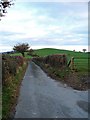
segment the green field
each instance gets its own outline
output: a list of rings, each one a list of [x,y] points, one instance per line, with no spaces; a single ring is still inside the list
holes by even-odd
[[[85,59],[86,58],[87,60],[88,54],[87,53],[77,52],[66,50],[62,50],[49,48],[45,48],[47,49],[40,49],[35,51],[35,53],[36,53],[41,56],[44,56],[52,54],[65,54],[69,56],[67,57],[72,57],[72,56],[76,58],[80,58],[83,59],[81,58]]]
[[[43,57],[44,56],[55,54],[66,54],[68,59],[68,61],[72,58],[70,57],[74,57],[75,64],[75,68],[78,69],[76,70],[82,74],[84,73],[88,73],[88,53],[78,52],[71,51],[67,50],[62,50],[50,48],[45,48],[43,49],[39,49],[34,51],[34,53],[38,55]],[[25,52],[25,57],[27,58],[31,58],[31,56],[27,55],[27,52]],[[12,54],[12,56],[21,55],[20,53],[15,53],[17,54]]]
[[[35,53],[39,55],[40,56],[44,56],[52,54],[66,54],[68,59],[68,61],[72,58],[70,57],[74,57],[75,65],[75,67],[79,73],[83,74],[83,73],[87,74],[88,72],[88,53],[78,52],[77,52],[66,50],[52,49],[49,48],[45,49],[40,49],[35,51]]]
[[[20,53],[13,53],[15,54],[11,54],[11,56],[22,56],[22,54]],[[25,52],[25,58],[33,58],[30,56],[26,54],[29,52]]]

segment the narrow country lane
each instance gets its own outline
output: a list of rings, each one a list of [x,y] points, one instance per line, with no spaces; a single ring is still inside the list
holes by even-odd
[[[56,81],[47,76],[41,69],[41,68],[34,63],[32,62],[29,63],[29,64],[23,80],[22,83],[20,91],[20,95],[18,99],[18,102],[16,108],[15,118],[88,118],[87,106],[88,98],[88,91],[81,91],[73,90],[72,88],[68,87],[64,87],[64,85],[59,82]]]

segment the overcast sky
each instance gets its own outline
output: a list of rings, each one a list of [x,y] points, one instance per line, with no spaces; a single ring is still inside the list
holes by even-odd
[[[88,43],[88,4],[87,0],[86,2],[76,2],[30,2],[30,0],[24,0],[20,2],[20,0],[16,0],[15,3],[15,5],[8,9],[8,13],[6,15],[0,22],[0,51],[5,51],[12,50],[13,46],[17,44],[18,43],[29,43],[32,49],[33,48],[43,48],[47,47],[52,48],[52,47],[57,48],[75,50],[81,51],[83,47],[87,49]],[[83,1],[85,1],[86,0],[81,0]]]

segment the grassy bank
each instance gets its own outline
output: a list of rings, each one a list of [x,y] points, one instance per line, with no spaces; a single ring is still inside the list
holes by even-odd
[[[88,79],[87,73],[86,75],[85,72],[82,76],[81,73],[77,72],[74,70],[73,71],[68,67],[64,67],[59,69],[59,68],[52,67],[48,64],[44,64],[43,62],[39,62],[38,60],[38,62],[34,60],[34,62],[42,68],[42,70],[46,72],[47,74],[47,75],[56,80],[62,82],[62,84],[64,84],[73,88],[73,89],[80,90],[87,90],[88,89],[88,85],[89,84],[85,83]]]
[[[8,78],[10,82],[10,84],[9,82],[7,86],[3,86],[2,92],[3,90],[2,95],[2,102],[3,100],[2,105],[2,116],[3,118],[7,118],[10,117],[12,111],[14,110],[15,104],[17,100],[18,93],[20,84],[22,80],[26,70],[27,66],[27,62],[25,62],[22,67],[19,67],[17,74],[14,76],[10,76],[12,77]]]
[[[71,68],[66,68],[63,70],[59,70],[51,67],[47,67],[47,65],[41,65],[43,70],[46,72],[47,72],[48,75],[55,79],[62,81],[63,83],[67,83],[70,87],[71,86],[76,89],[83,90],[87,89],[88,87],[88,85],[84,83],[88,81],[88,73],[90,70],[90,68],[88,68],[88,62],[90,58],[88,60],[88,53],[79,52],[64,50],[52,49],[46,48],[48,49],[40,49],[35,51],[35,53],[42,57],[45,56],[53,54],[66,54],[67,56],[68,61],[72,58],[70,57],[74,57],[74,68],[73,72],[72,70],[69,69]]]

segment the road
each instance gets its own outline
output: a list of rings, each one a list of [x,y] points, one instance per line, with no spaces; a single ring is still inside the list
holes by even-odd
[[[32,62],[30,62],[28,66],[27,70],[23,79],[22,84],[20,90],[20,95],[18,99],[18,104],[17,102],[15,117],[13,118],[88,118],[87,106],[88,98],[88,91],[78,91],[64,85],[57,81],[52,79],[45,74],[41,69],[41,68],[34,63]]]

